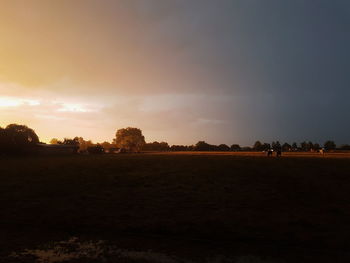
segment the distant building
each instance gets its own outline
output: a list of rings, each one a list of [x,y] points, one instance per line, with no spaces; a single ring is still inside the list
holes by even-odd
[[[56,144],[37,144],[37,146],[35,150],[38,154],[47,155],[54,155],[71,154],[75,154],[78,152],[79,146],[74,145]]]

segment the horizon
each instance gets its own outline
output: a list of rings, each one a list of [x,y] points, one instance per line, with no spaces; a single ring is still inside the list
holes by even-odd
[[[203,142],[207,144],[212,146],[216,146],[225,145],[229,147],[238,145],[242,148],[249,148],[253,149],[256,143],[267,144],[271,147],[274,143],[278,143],[282,146],[285,144],[289,144],[291,148],[295,142],[298,148],[303,147],[302,143],[312,144],[321,148],[324,148],[326,143],[329,142],[335,143],[337,148],[346,147],[350,145],[347,143],[339,144],[331,140],[326,140],[325,142],[321,142],[308,140],[300,141],[301,142],[295,141],[281,141],[277,140],[269,141],[256,140],[250,145],[243,145],[238,142],[228,143],[222,143],[212,144],[211,142],[200,140],[194,143],[186,144],[171,144],[166,141],[156,140],[150,141],[145,138],[145,144],[160,143],[167,143],[169,147],[172,146],[190,146],[188,147],[194,146],[198,143]],[[57,140],[61,145],[65,139],[71,140],[77,138],[82,138],[86,142],[90,141],[94,145],[102,144],[107,142],[113,145],[116,137],[112,138],[112,140],[106,140],[94,141],[88,138],[84,138],[80,136],[64,137],[62,138],[54,137],[47,141],[41,140],[39,134],[36,135],[39,137],[39,144],[43,143],[46,144],[58,144],[50,142],[53,140]],[[15,123],[12,123],[12,125],[23,125],[31,129],[28,125]],[[135,128],[140,129],[136,127],[125,127],[121,129],[128,128]],[[0,128],[6,128],[7,124],[6,126]],[[119,129],[115,130],[118,131]],[[310,148],[313,149],[315,148]],[[142,133],[142,129],[141,130]]]
[[[350,124],[347,119],[350,77],[348,71],[350,60],[350,4],[345,1],[319,1],[315,3],[303,1],[283,2],[270,0],[262,2],[254,0],[250,1],[165,1],[58,1],[53,3],[38,1],[5,1],[0,4],[0,128],[12,123],[24,124],[35,130],[41,141],[48,143],[53,138],[72,138],[76,136],[95,142],[112,141],[117,129],[136,126],[142,130],[147,142],[164,141],[172,145],[192,145],[201,140],[214,145],[220,144],[250,146],[256,141],[267,142],[277,141],[290,143],[308,141],[321,144],[331,139],[338,145],[350,143]]]

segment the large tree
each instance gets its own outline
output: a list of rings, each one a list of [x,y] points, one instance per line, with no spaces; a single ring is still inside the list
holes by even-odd
[[[204,141],[200,141],[196,143],[195,147],[195,151],[209,151],[213,150],[213,146],[209,144]]]
[[[129,127],[117,130],[115,142],[117,147],[124,149],[131,152],[138,152],[141,150],[145,143],[145,139],[142,133],[141,129]]]
[[[15,144],[20,145],[34,145],[38,143],[39,143],[39,139],[34,130],[30,128],[29,129],[26,125],[10,124],[5,129],[7,133],[11,138],[11,139]]]
[[[5,129],[1,129],[0,134],[0,151],[3,153],[19,153],[23,152],[39,143],[39,139],[34,130],[24,125],[10,124]]]

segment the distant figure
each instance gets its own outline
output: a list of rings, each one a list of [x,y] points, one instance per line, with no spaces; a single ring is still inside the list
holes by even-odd
[[[281,157],[281,153],[282,154],[281,150],[277,150],[276,155],[276,157]]]
[[[268,149],[270,150],[267,150],[267,155],[268,157],[272,156],[273,152],[272,149]]]
[[[319,153],[323,155],[324,153],[324,148],[323,148],[319,150]]]

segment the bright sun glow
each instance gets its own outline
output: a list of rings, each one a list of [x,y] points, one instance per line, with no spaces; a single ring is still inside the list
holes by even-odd
[[[40,105],[40,102],[36,100],[28,99],[24,99],[13,97],[0,97],[0,107],[17,107],[23,105],[35,106]]]

